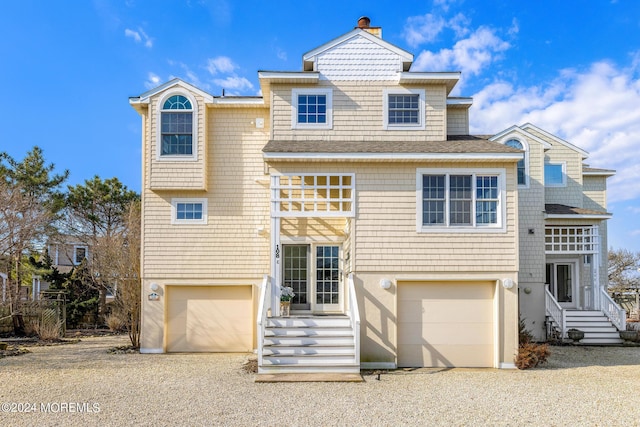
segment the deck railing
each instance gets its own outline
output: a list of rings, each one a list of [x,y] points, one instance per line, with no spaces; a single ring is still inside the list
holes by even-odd
[[[355,362],[359,364],[360,362],[360,315],[356,295],[355,286],[353,278],[353,273],[348,274],[348,312],[353,330],[354,335],[355,357]]]
[[[557,326],[561,334],[560,338],[562,339],[566,337],[566,311],[559,304],[551,293],[549,289],[549,285],[546,285],[545,290],[545,299],[546,313]]]
[[[267,300],[270,294],[271,278],[265,274],[261,285],[258,309],[257,318],[257,334],[258,332],[257,341],[257,348],[258,366],[262,366],[264,338],[265,329],[267,321],[267,316],[269,305]]]
[[[619,331],[624,331],[626,328],[626,311],[619,306],[610,296],[607,291],[603,288],[601,288],[600,303],[600,308],[613,324],[617,327]]]

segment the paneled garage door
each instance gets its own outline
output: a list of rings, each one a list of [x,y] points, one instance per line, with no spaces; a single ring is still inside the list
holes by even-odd
[[[244,352],[253,350],[253,314],[252,291],[251,286],[168,286],[166,298],[167,310],[167,352]]]
[[[494,282],[400,282],[398,286],[398,367],[494,367]]]

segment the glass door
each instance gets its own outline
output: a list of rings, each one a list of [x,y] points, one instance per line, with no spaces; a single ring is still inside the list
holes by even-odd
[[[336,312],[341,310],[341,291],[340,268],[340,246],[324,245],[322,246],[316,246],[315,251],[316,264],[315,303],[315,310],[322,312]]]
[[[330,312],[340,312],[342,305],[342,285],[340,263],[340,245],[317,245],[283,245],[283,286],[291,287],[295,295],[291,301],[291,309],[299,311],[310,311],[315,313]]]
[[[283,283],[284,286],[293,288],[294,296],[291,301],[291,310],[311,310],[309,294],[309,265],[308,261],[310,250],[310,245],[283,245],[284,254]]]
[[[574,263],[548,263],[546,266],[546,281],[550,286],[550,290],[560,305],[566,308],[575,308],[577,302],[575,299]]]

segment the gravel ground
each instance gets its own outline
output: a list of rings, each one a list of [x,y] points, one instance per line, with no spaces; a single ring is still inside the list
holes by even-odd
[[[379,381],[372,375],[364,375],[364,383],[254,383],[254,374],[245,373],[241,367],[250,354],[175,354],[165,355],[109,354],[106,349],[127,344],[126,336],[83,338],[80,343],[47,347],[30,347],[30,354],[0,359],[0,426],[172,425],[287,426],[331,426],[467,425],[622,426],[640,425],[640,347],[552,347],[551,361],[543,367],[526,371],[482,369],[427,369],[393,371],[382,375]],[[11,413],[6,409],[23,411]]]

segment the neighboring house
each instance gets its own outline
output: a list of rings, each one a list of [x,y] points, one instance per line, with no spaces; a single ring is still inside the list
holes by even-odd
[[[142,117],[143,180],[142,315],[141,346],[142,353],[241,351],[258,351],[259,372],[332,371],[358,372],[360,368],[460,366],[514,368],[520,315],[538,338],[567,329],[567,310],[598,309],[604,297],[606,250],[606,178],[614,172],[586,167],[586,152],[530,124],[512,127],[493,136],[469,136],[469,109],[473,99],[449,96],[460,77],[460,72],[411,72],[413,55],[381,39],[381,28],[371,28],[363,17],[355,29],[303,55],[303,71],[259,71],[262,97],[214,96],[176,78],[129,101]],[[280,284],[295,289],[291,318],[279,317]]]
[[[82,263],[84,259],[89,257],[89,246],[85,243],[79,242],[76,237],[67,235],[62,235],[47,244],[47,252],[52,261],[52,266],[58,269],[59,272],[64,273],[70,272],[72,268]],[[44,280],[39,276],[34,275],[32,280],[31,299],[40,300],[42,293],[48,291],[50,284]]]

